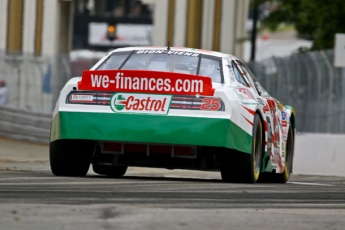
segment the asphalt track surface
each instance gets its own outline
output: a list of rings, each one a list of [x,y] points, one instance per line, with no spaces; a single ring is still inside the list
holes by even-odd
[[[92,229],[230,229],[255,229],[260,226],[271,230],[283,225],[285,229],[345,229],[345,190],[344,180],[337,178],[306,177],[298,176],[288,184],[226,184],[217,179],[208,179],[181,177],[177,176],[165,177],[160,175],[146,176],[126,176],[121,179],[114,179],[92,175],[82,178],[56,177],[47,172],[2,171],[0,175],[0,229]]]
[[[45,160],[27,160],[19,161],[2,159],[0,150],[0,230],[15,229],[47,229],[51,230],[60,229],[169,229],[273,229],[322,229],[345,230],[345,178],[294,175],[287,184],[230,184],[221,182],[218,172],[200,172],[180,170],[173,171],[157,169],[131,168],[122,179],[114,179],[96,175],[90,170],[88,175],[82,178],[74,177],[54,177],[49,170],[49,163]]]

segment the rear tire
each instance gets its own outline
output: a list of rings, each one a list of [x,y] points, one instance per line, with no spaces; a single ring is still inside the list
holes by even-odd
[[[254,118],[252,138],[252,150],[251,154],[238,152],[239,151],[229,150],[222,154],[221,165],[221,174],[223,181],[227,182],[248,183],[255,183],[258,179],[260,174],[262,162],[263,144],[263,131],[261,120],[257,113]]]
[[[94,162],[93,164],[92,162],[93,171],[98,174],[103,175],[105,175],[109,177],[117,178],[121,177],[125,174],[127,170],[127,166],[122,166],[104,165],[100,165],[96,162]]]
[[[57,140],[50,143],[49,149],[50,153],[50,164],[52,173],[57,176],[84,176],[87,174],[91,161],[95,146],[93,142],[80,140]]]

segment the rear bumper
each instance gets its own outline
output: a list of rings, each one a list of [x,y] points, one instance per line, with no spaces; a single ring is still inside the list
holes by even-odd
[[[80,139],[100,141],[110,141],[125,142],[166,144],[196,146],[205,146],[224,147],[237,150],[248,153],[251,153],[251,143],[252,139],[250,135],[228,119],[218,118],[193,117],[173,116],[159,116],[153,115],[131,114],[98,113],[88,112],[59,112],[53,119],[51,133],[51,141],[62,139]]]

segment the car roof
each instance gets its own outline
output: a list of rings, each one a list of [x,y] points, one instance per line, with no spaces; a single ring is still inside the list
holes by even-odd
[[[235,56],[219,52],[208,50],[191,48],[183,47],[170,47],[170,51],[190,52],[204,54],[213,56],[218,57],[229,57],[232,59],[239,60]],[[110,54],[117,52],[129,51],[136,50],[167,50],[167,47],[165,46],[142,46],[138,47],[131,47],[119,48],[114,50],[109,53]]]

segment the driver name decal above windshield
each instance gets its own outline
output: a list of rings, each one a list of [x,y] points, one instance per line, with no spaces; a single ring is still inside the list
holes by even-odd
[[[137,54],[166,54],[170,55],[171,54],[176,55],[189,56],[193,57],[197,57],[200,55],[197,53],[189,52],[177,51],[169,50],[171,51],[163,50],[140,50],[135,53]]]
[[[122,52],[112,54],[111,56],[98,66],[97,70],[120,70],[143,71],[143,72],[150,71],[155,71],[166,72],[165,76],[174,73],[188,74],[190,76],[203,76],[210,77],[213,83],[223,83],[222,59],[219,57],[191,52],[158,49],[160,50],[136,50],[130,54]]]

